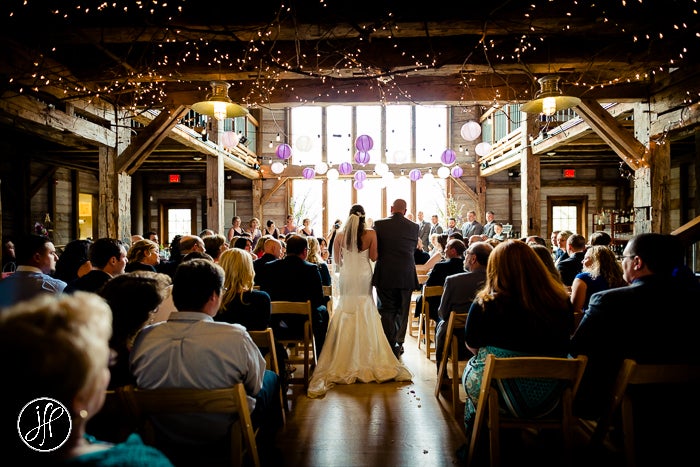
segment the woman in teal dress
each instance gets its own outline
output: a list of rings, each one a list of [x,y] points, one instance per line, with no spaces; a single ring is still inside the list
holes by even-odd
[[[45,295],[4,310],[0,316],[0,353],[3,357],[0,367],[0,374],[12,377],[11,384],[5,384],[5,398],[0,410],[0,423],[3,442],[12,451],[4,453],[7,458],[43,465],[70,465],[108,467],[173,467],[171,462],[160,450],[144,445],[138,434],[131,434],[124,442],[115,444],[99,441],[85,432],[86,423],[104,406],[106,390],[110,379],[108,364],[112,355],[108,343],[112,328],[112,313],[106,302],[96,294],[79,291],[72,295],[51,296]]]

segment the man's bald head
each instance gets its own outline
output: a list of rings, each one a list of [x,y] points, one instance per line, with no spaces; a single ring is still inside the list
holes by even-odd
[[[282,246],[280,241],[274,238],[267,238],[264,243],[263,250],[264,254],[270,254],[278,258],[281,256]]]
[[[396,213],[405,214],[407,209],[407,204],[405,200],[401,199],[396,199],[393,203],[391,209],[391,213]]]

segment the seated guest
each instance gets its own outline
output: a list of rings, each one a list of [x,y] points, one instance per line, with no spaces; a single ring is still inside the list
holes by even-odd
[[[464,420],[468,440],[472,432],[486,355],[492,354],[498,357],[508,357],[528,355],[562,357],[567,356],[569,339],[573,329],[573,312],[567,291],[562,284],[554,280],[529,245],[519,240],[507,240],[494,248],[488,259],[485,285],[477,294],[470,308],[465,327],[465,339],[467,347],[475,356],[470,359],[463,375],[463,385],[467,395]],[[526,379],[523,384],[530,387],[521,387],[517,381],[510,390],[516,393],[515,410],[533,412],[533,416],[546,414],[554,408],[546,402],[552,395],[559,391],[559,385],[549,380],[544,380],[539,384]],[[459,448],[458,457],[462,455],[465,449]],[[528,397],[524,397],[519,391],[527,391]]]
[[[554,279],[561,283],[561,276],[554,262],[553,256],[548,248],[538,243],[534,243],[529,245],[542,261]]]
[[[125,268],[125,272],[132,272],[138,270],[156,272],[156,267],[160,264],[159,246],[153,241],[144,239],[136,242],[130,247],[127,253],[127,264]]]
[[[557,233],[556,240],[556,247],[558,247],[554,249],[554,258],[555,264],[564,259],[568,258],[567,247],[567,241],[570,236],[573,235],[573,232],[566,230],[562,230]]]
[[[54,244],[46,237],[33,234],[18,237],[15,247],[17,267],[15,272],[0,281],[0,308],[9,306],[24,300],[30,299],[41,294],[61,294],[67,286],[64,281],[55,278],[50,275],[55,269],[58,258]]]
[[[438,320],[436,327],[436,363],[439,368],[443,351],[447,329],[447,322],[452,311],[459,313],[467,313],[478,290],[482,288],[486,278],[486,268],[489,256],[494,247],[485,242],[476,242],[466,250],[466,255],[464,259],[464,268],[467,272],[450,275],[445,280],[443,292],[437,312]],[[464,359],[469,353],[464,342],[464,334],[462,329],[454,331],[454,335],[459,339],[459,359]]]
[[[428,277],[424,285],[427,286],[444,286],[445,279],[452,275],[464,272],[464,254],[466,247],[463,241],[454,239],[448,241],[445,251],[446,259],[436,264],[428,274]],[[438,321],[438,310],[441,297],[428,297],[429,313],[430,320]],[[422,305],[422,295],[416,298],[416,306],[415,317],[419,316]]]
[[[571,301],[574,306],[574,312],[584,312],[587,308],[591,295],[597,292],[627,285],[623,276],[623,271],[615,256],[614,252],[606,246],[597,245],[587,248],[584,255],[582,272],[577,274],[572,284]]]
[[[13,383],[5,386],[3,393],[3,402],[0,406],[0,423],[4,454],[10,459],[21,460],[29,465],[80,465],[102,467],[114,466],[133,467],[172,467],[172,463],[159,450],[143,444],[138,434],[131,434],[125,442],[114,444],[101,441],[86,433],[86,425],[103,407],[110,374],[107,366],[110,359],[109,337],[112,331],[112,316],[109,306],[97,295],[78,291],[73,295],[52,296],[44,295],[10,308],[0,315],[0,354],[4,356],[0,365],[0,373],[13,376]],[[34,412],[51,413],[50,436],[28,437],[29,430],[37,430],[37,416]],[[18,434],[18,428],[23,432],[24,440]],[[67,424],[68,416],[73,426]],[[65,438],[65,444],[58,445]]]
[[[93,268],[90,272],[68,284],[65,290],[66,293],[72,293],[77,290],[81,290],[91,292],[96,292],[108,281],[115,276],[124,273],[125,267],[127,262],[126,257],[126,250],[123,244],[120,240],[109,238],[99,238],[90,246],[89,255]]]
[[[219,255],[228,248],[228,243],[225,236],[218,234],[213,234],[203,238],[203,240],[205,247],[205,251],[208,255],[212,257],[215,262],[218,262]]]
[[[269,238],[265,240],[264,251],[263,255],[259,258],[254,260],[253,264],[256,275],[258,272],[260,267],[261,267],[265,264],[278,259],[282,258],[282,243],[278,240],[273,238]]]
[[[424,250],[422,241],[419,236],[416,248],[414,252],[414,261],[416,265],[424,265],[430,258],[430,253]]]
[[[494,232],[491,238],[501,241],[505,241],[508,237],[507,236],[503,231],[503,224],[499,222],[495,223],[494,222],[493,230]]]
[[[268,293],[272,301],[311,301],[312,313],[312,326],[315,339],[317,356],[321,352],[327,330],[329,317],[323,292],[321,277],[317,266],[307,261],[308,245],[307,238],[293,233],[286,241],[287,254],[285,258],[270,262],[259,268],[257,275],[260,288]],[[276,322],[273,317],[273,330],[276,336],[281,339],[288,337],[299,337],[303,332],[303,318],[296,316],[290,316]]]
[[[585,237],[579,234],[573,234],[568,237],[566,243],[567,257],[562,259],[555,264],[561,275],[562,281],[565,286],[571,287],[574,280],[577,274],[580,273],[583,267],[583,260],[585,255],[586,245]]]
[[[432,269],[434,265],[443,260],[445,252],[446,245],[448,240],[448,235],[446,232],[441,234],[437,234],[433,250],[431,251],[431,255],[429,259],[426,263],[416,266],[416,273],[420,275],[429,273],[428,272]]]
[[[247,393],[254,427],[259,429],[258,440],[261,452],[271,448],[276,432],[281,424],[281,415],[279,378],[274,372],[266,370],[265,359],[242,325],[213,321],[220,307],[225,274],[220,266],[208,260],[194,259],[180,264],[173,280],[172,294],[174,303],[179,311],[171,313],[167,321],[147,326],[138,334],[130,355],[132,370],[139,388],[149,389],[164,388],[226,388],[243,382]],[[218,414],[186,414],[153,420],[166,439],[164,451],[186,457],[194,451],[198,457],[206,453],[227,452],[231,420],[226,416]]]
[[[83,239],[77,239],[71,241],[65,246],[56,263],[56,269],[53,277],[62,280],[68,284],[79,277],[83,276],[92,270],[92,266],[89,257],[89,248],[92,242],[91,240]]]
[[[546,240],[543,238],[539,236],[529,236],[525,238],[525,242],[529,245],[538,244],[546,247]]]
[[[610,246],[612,242],[611,236],[607,232],[601,231],[596,231],[591,234],[589,238],[589,246],[599,245],[604,246]]]
[[[330,286],[332,282],[327,263],[321,258],[320,247],[317,237],[307,237],[308,248],[307,261],[317,266],[324,286]]]

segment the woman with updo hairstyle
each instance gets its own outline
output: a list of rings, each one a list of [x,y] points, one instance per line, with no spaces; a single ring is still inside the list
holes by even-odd
[[[125,268],[125,272],[131,272],[139,270],[145,271],[156,272],[156,266],[160,263],[159,246],[152,240],[143,239],[136,242],[129,249],[127,253],[127,258],[128,262]]]
[[[52,277],[62,280],[68,284],[80,277],[86,274],[92,270],[92,265],[89,259],[89,249],[92,242],[86,239],[77,239],[68,243],[64,248],[56,263],[55,272]]]

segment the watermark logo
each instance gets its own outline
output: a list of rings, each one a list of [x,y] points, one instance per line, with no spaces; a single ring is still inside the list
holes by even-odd
[[[72,419],[69,411],[62,403],[52,398],[42,397],[33,400],[25,405],[20,412],[17,421],[17,428],[19,436],[26,445],[33,450],[40,452],[51,452],[61,447],[67,441],[72,429]]]

